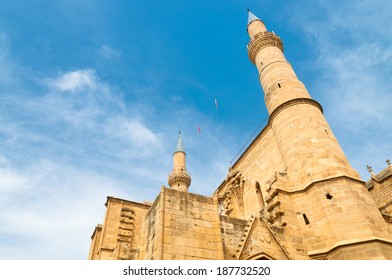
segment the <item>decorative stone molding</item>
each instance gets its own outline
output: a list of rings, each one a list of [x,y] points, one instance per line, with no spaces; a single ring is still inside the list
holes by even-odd
[[[328,254],[319,254],[321,255],[316,255],[311,257],[312,259],[317,260],[328,260]]]
[[[241,259],[240,258],[243,252],[244,248],[249,236],[253,226],[256,219],[257,218],[253,215],[251,215],[251,216],[248,220],[246,225],[245,226],[243,234],[241,238],[241,241],[236,250],[234,254],[233,253],[233,258],[237,259]],[[246,252],[245,250],[245,258],[251,254],[251,251],[255,248],[250,248],[253,246],[249,246],[247,250]],[[249,241],[253,243],[253,241],[251,240]]]
[[[281,201],[279,197],[280,190],[273,186],[278,182],[278,174],[276,171],[274,175],[270,180],[266,181],[268,186],[266,190],[268,194],[267,194],[265,202],[266,203],[265,207],[261,213],[263,217],[270,225],[278,228],[282,228],[286,226],[286,222],[284,218],[284,212],[281,207]],[[282,175],[285,176],[286,174]]]
[[[242,176],[240,172],[236,170],[230,170],[230,171],[225,180],[227,188],[223,195],[221,196],[220,201],[223,206],[223,215],[229,215],[235,208],[241,213],[243,212],[244,204],[243,200],[244,190],[244,185],[245,181]]]
[[[292,99],[280,105],[270,114],[269,123],[270,124],[271,124],[276,116],[277,115],[282,111],[288,107],[290,107],[299,104],[307,104],[312,105],[316,107],[323,113],[323,109],[321,105],[316,101],[312,99],[308,98],[295,98],[297,99]]]
[[[386,215],[388,214],[381,213],[383,218],[385,222],[392,224],[392,216]]]
[[[249,57],[253,64],[254,62],[255,64],[255,58],[258,52],[262,49],[266,47],[273,46],[278,47],[283,53],[283,45],[281,40],[278,36],[271,32],[266,31],[268,32],[262,32],[258,34],[252,38],[248,45],[248,53]]]
[[[147,209],[151,206],[148,204],[147,205],[144,201],[143,203],[139,202],[131,201],[123,199],[110,196],[108,196],[105,205],[107,207],[109,202],[119,204],[136,205],[138,207],[142,206],[143,208]]]
[[[131,208],[123,207],[122,206],[119,220],[119,224],[117,234],[117,240],[118,244],[116,250],[118,250],[118,255],[119,259],[131,259],[131,244],[133,235],[134,225],[134,212]]]
[[[169,173],[169,175],[168,182],[170,186],[173,186],[179,183],[182,183],[189,187],[191,183],[191,176],[189,172],[185,170],[177,169]]]

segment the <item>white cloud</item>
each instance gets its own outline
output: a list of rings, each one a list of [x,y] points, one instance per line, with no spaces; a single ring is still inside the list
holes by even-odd
[[[27,182],[25,178],[10,166],[10,163],[8,159],[0,155],[0,195],[2,192],[3,196],[5,192],[13,192],[23,187]]]
[[[162,152],[162,144],[163,140],[160,134],[155,132],[149,128],[146,123],[139,119],[133,118],[129,118],[123,115],[118,115],[111,118],[108,118],[104,125],[104,137],[107,139],[107,143],[111,143],[113,146],[113,153],[117,153],[121,157],[134,158],[132,159],[143,158],[152,158],[160,156]],[[119,150],[115,147],[118,147],[122,150]]]
[[[151,131],[151,130],[146,127],[146,125],[139,120],[131,119],[133,120],[128,120],[124,118],[117,118],[114,122],[118,123],[118,127],[114,130],[112,125],[110,128],[111,134],[116,137],[123,137],[131,143],[137,146],[150,145],[155,146],[159,144],[158,136]]]
[[[72,91],[72,92],[85,89],[95,89],[97,86],[98,80],[94,70],[90,69],[80,69],[82,70],[77,70],[66,73],[55,79],[49,79],[48,84],[54,88],[63,91]]]
[[[61,259],[69,257],[83,259],[87,256],[89,244],[89,238],[94,228],[95,223],[101,221],[105,210],[103,204],[107,195],[113,195],[123,197],[128,197],[119,187],[125,183],[96,172],[85,169],[44,160],[37,162],[24,170],[15,170],[21,183],[29,185],[29,189],[17,189],[9,190],[0,197],[1,204],[0,219],[1,224],[0,233],[2,237],[0,259]],[[27,239],[29,244],[24,244]]]

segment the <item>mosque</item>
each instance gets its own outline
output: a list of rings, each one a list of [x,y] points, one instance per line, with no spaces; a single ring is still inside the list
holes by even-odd
[[[96,260],[253,260],[305,260],[320,259],[325,260],[348,259],[392,259],[392,166],[389,160],[384,170],[377,174],[368,166],[371,177],[367,182],[363,181],[350,164],[323,115],[323,107],[310,96],[304,85],[297,77],[291,65],[284,57],[282,40],[275,33],[268,31],[263,21],[249,11],[247,29],[250,39],[248,46],[249,59],[257,68],[269,117],[267,124],[232,166],[225,179],[210,197],[188,192],[191,182],[191,176],[186,167],[186,153],[180,133],[173,156],[173,168],[168,177],[168,187],[163,186],[153,203],[143,203],[107,196],[105,220],[95,227],[92,237],[89,259]]]

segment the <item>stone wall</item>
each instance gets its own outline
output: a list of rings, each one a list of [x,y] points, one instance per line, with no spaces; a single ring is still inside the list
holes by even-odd
[[[222,237],[223,245],[224,259],[235,259],[236,250],[241,243],[241,239],[244,232],[247,221],[245,220],[233,218],[225,216],[220,216],[220,222]]]
[[[383,259],[390,260],[392,259],[392,253],[390,249],[390,244],[381,242],[366,242],[361,244],[357,244],[354,246],[347,246],[341,247],[329,253],[329,256],[325,258],[328,259],[352,260],[358,259],[377,260]]]
[[[153,260],[157,260],[162,259],[163,253],[163,228],[164,206],[164,199],[163,190],[161,192],[151,206],[149,210],[146,215],[144,222],[144,227],[145,251],[144,256],[139,259]]]
[[[373,175],[371,179],[367,183],[367,187],[370,193],[381,213],[385,214],[392,217],[392,166],[390,165],[378,174],[377,175]]]
[[[100,241],[101,243],[102,233],[102,225],[98,224],[95,228],[95,229],[91,237],[91,242],[89,254],[88,259],[93,260],[91,259],[96,259],[97,254],[98,256]]]
[[[105,205],[107,208],[103,225],[101,230],[100,230],[93,235],[92,249],[89,258],[92,259],[103,259],[107,260],[118,259],[139,259],[144,247],[144,232],[143,234],[145,216],[151,205],[129,201],[112,197],[108,197]]]
[[[267,125],[263,130],[256,138],[233,166],[230,171],[226,179],[216,191],[213,195],[217,196],[222,206],[223,213],[228,216],[246,220],[251,215],[259,212],[264,206],[265,199],[268,195],[267,189],[274,182],[277,175],[279,178],[285,176],[278,173],[284,174],[285,167],[282,159],[271,128]],[[241,184],[231,178],[239,177]]]
[[[163,259],[223,259],[223,253],[222,242],[218,212],[218,204],[216,200],[210,197],[165,188],[161,193],[163,196],[162,200],[164,204],[163,233]]]

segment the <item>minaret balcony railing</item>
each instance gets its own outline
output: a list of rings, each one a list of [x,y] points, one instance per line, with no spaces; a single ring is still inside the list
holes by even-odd
[[[185,175],[189,177],[191,177],[191,173],[185,169],[183,168],[177,168],[173,169],[169,174],[169,177],[176,175],[181,175],[181,174]]]
[[[248,54],[250,59],[254,64],[255,62],[255,58],[257,54],[262,48],[270,46],[274,46],[280,48],[283,53],[283,45],[281,40],[279,36],[272,32],[267,31],[263,31],[263,32],[258,33],[254,36],[252,36],[250,41],[247,46],[248,50]]]
[[[191,175],[188,171],[184,169],[178,168],[169,173],[168,182],[171,187],[181,184],[183,184],[187,187],[189,187],[191,183]]]

